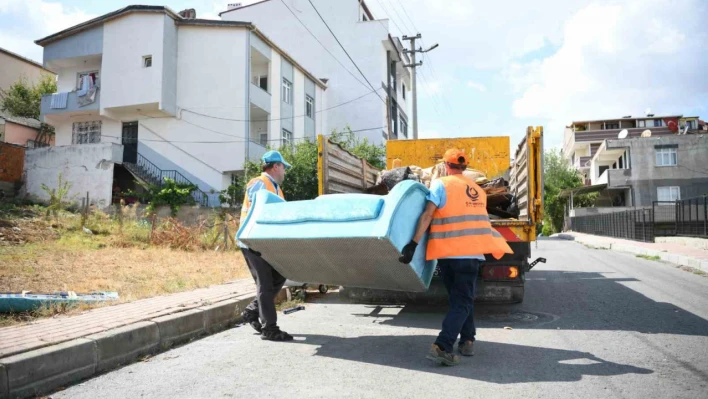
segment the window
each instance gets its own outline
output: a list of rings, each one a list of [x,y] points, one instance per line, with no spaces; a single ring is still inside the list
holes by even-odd
[[[5,140],[4,136],[5,134],[5,125],[4,120],[2,124],[0,124],[0,142],[4,142]]]
[[[619,129],[619,123],[607,123],[606,122],[605,127],[606,130]]]
[[[402,97],[405,101],[406,97],[406,87],[404,83],[402,83],[401,86],[402,93]]]
[[[101,142],[101,121],[89,121],[87,122],[74,122],[72,128],[72,144],[92,144]]]
[[[268,76],[255,76],[253,77],[253,81],[252,83],[256,86],[264,90],[264,91],[268,91]]]
[[[83,77],[88,76],[92,79],[93,86],[94,85],[98,85],[99,71],[88,71],[86,72],[79,72],[77,75],[76,89],[79,90],[81,89],[81,84]]]
[[[262,146],[266,147],[268,144],[268,134],[266,133],[260,133],[259,140],[259,144]]]
[[[407,123],[401,114],[400,119],[400,128],[399,130],[401,134],[404,138],[408,138],[407,125]]]
[[[680,200],[680,187],[676,186],[667,186],[663,187],[657,187],[657,197],[658,201],[675,201]]]
[[[143,57],[143,67],[146,68],[150,68],[152,65],[152,56],[150,55]]]
[[[660,119],[655,119],[653,120],[654,126],[655,127],[662,127],[662,122],[664,122]]]
[[[282,132],[282,146],[284,146],[292,144],[292,133],[289,131],[285,129],[283,129]]]
[[[396,62],[392,61],[390,66],[391,84],[392,91],[395,92],[397,86],[396,79]]]
[[[238,186],[239,184],[239,178],[237,174],[233,173],[232,173],[230,177],[231,179],[231,185],[234,185]]]
[[[656,147],[656,166],[677,166],[677,147]]]
[[[282,93],[282,101],[288,104],[292,104],[292,83],[287,80],[288,79],[283,78]]]
[[[306,114],[308,118],[314,119],[314,100],[311,96],[307,95],[306,96]]]
[[[690,130],[694,130],[697,129],[697,121],[695,120],[689,120],[691,121],[686,121],[686,125]]]

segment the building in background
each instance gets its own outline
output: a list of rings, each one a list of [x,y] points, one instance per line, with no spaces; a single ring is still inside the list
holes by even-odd
[[[49,146],[54,144],[54,136],[48,135],[42,140],[37,140],[41,135],[42,123],[38,120],[31,118],[15,117],[4,111],[0,111],[0,142],[3,142],[32,148]]]
[[[266,35],[277,43],[317,76],[328,79],[328,101],[330,105],[345,104],[327,111],[326,131],[341,130],[348,126],[361,137],[365,137],[375,143],[381,143],[387,139],[405,139],[411,136],[408,101],[410,96],[411,78],[408,68],[404,67],[410,62],[399,39],[389,34],[389,20],[377,20],[363,0],[313,0],[311,5],[309,1],[286,0],[266,0],[229,5],[229,9],[219,14],[224,21],[251,21]]]
[[[13,84],[22,78],[26,79],[29,85],[33,85],[39,81],[43,74],[55,75],[55,73],[36,62],[4,49],[0,47],[0,89],[7,90]]]
[[[595,206],[603,212],[612,212],[634,207],[651,207],[655,201],[674,201],[708,194],[708,136],[700,127],[698,117],[685,117],[681,115],[658,117],[651,114],[641,118],[626,118],[575,122],[566,129],[563,155],[584,177],[587,186],[565,192],[569,196],[593,192],[599,193]],[[569,216],[583,216],[589,213],[598,213],[598,209],[574,209],[571,201]]]
[[[30,193],[41,197],[43,192],[31,189],[48,178],[47,169],[56,174],[61,171],[77,193],[92,192],[93,202],[101,206],[109,206],[113,185],[125,190],[127,172],[149,183],[159,182],[165,176],[198,185],[194,198],[203,205],[218,205],[218,191],[227,188],[242,171],[246,160],[258,160],[268,146],[278,146],[302,139],[313,139],[327,127],[327,85],[250,22],[195,19],[194,9],[177,14],[164,6],[136,6],[123,8],[36,41],[44,50],[44,65],[58,72],[58,93],[42,97],[41,118],[56,128],[56,147],[41,150],[41,157],[28,153],[26,165]]]

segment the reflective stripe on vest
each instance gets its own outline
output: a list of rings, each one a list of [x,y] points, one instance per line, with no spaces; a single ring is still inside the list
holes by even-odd
[[[429,231],[426,258],[430,260],[479,254],[492,254],[496,259],[500,259],[505,253],[513,253],[506,241],[492,226],[486,210],[487,197],[485,192],[475,183],[461,175],[453,175],[441,179],[446,191],[447,200],[445,206],[435,210]]]
[[[241,211],[241,215],[240,219],[241,221],[245,220],[247,216],[251,206],[251,202],[248,193],[248,188],[250,187],[258,181],[264,182],[266,190],[267,190],[274,194],[277,194],[280,198],[285,199],[281,188],[277,190],[275,186],[269,177],[265,175],[261,175],[249,181],[247,185],[246,193],[244,194],[244,198]]]

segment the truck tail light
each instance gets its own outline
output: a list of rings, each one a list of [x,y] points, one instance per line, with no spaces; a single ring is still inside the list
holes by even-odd
[[[482,277],[485,280],[493,280],[516,279],[519,275],[519,271],[517,267],[511,266],[483,266]]]

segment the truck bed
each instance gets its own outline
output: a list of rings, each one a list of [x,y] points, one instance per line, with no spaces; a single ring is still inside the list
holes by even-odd
[[[542,219],[542,127],[533,128],[529,127],[524,138],[518,145],[512,161],[509,149],[510,138],[506,136],[498,137],[480,137],[436,139],[402,140],[387,142],[387,164],[390,169],[395,159],[401,159],[403,165],[427,168],[437,164],[446,150],[453,147],[458,148],[471,155],[470,168],[484,172],[489,180],[502,176],[509,181],[510,190],[517,198],[520,214],[518,219],[492,219],[492,225],[496,228],[502,228],[501,233],[513,240],[526,242],[535,240],[535,224]],[[349,193],[362,192],[375,185],[380,170],[322,136],[318,136],[319,151],[318,164],[319,194]]]

